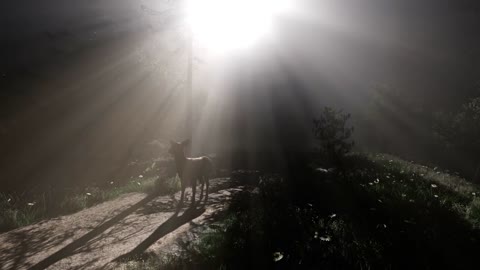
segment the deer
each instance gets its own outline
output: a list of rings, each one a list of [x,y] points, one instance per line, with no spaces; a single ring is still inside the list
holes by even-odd
[[[202,200],[204,187],[206,184],[206,190],[205,203],[207,202],[209,190],[209,177],[211,177],[213,173],[213,164],[210,158],[206,156],[194,157],[186,157],[185,152],[185,146],[189,144],[190,140],[188,139],[182,142],[178,142],[170,141],[170,146],[169,153],[173,155],[177,173],[181,181],[181,196],[179,204],[179,208],[183,203],[185,190],[188,186],[192,188],[192,200],[191,205],[193,206],[195,203],[196,186],[198,181],[202,184],[201,188],[200,201]]]

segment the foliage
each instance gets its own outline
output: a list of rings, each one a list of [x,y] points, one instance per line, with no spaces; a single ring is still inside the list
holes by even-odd
[[[449,152],[457,156],[462,156],[466,159],[465,163],[469,160],[474,162],[466,165],[474,168],[469,171],[478,170],[479,161],[478,154],[480,151],[480,97],[472,99],[463,105],[461,107],[457,112],[448,114],[441,114],[437,115],[437,120],[434,129],[438,137]],[[474,175],[474,179],[478,177],[478,175]]]
[[[475,198],[468,206],[466,210],[466,216],[470,223],[471,222],[476,228],[480,228],[480,198]]]
[[[14,228],[30,224],[38,220],[42,216],[42,212],[44,212],[45,206],[45,200],[41,196],[37,200],[28,202],[22,201],[20,195],[14,194],[8,195],[0,192],[0,232],[3,231]]]
[[[168,269],[262,269],[266,268],[287,269],[297,268],[314,269],[430,269],[439,268],[472,269],[477,264],[475,253],[480,244],[480,236],[477,230],[480,219],[479,210],[478,187],[433,169],[403,161],[387,155],[348,155],[350,167],[333,175],[337,181],[324,181],[320,175],[297,172],[297,179],[289,179],[273,175],[262,175],[256,185],[241,193],[235,195],[224,220],[214,224],[197,240],[184,247],[180,257],[155,265]],[[298,178],[308,177],[298,189]]]
[[[453,146],[456,146],[462,148],[471,148],[480,149],[480,97],[471,100],[463,105],[458,112],[448,115],[440,115],[436,126],[435,127],[437,132],[444,138],[446,142]]]
[[[313,133],[319,144],[320,149],[318,149],[328,157],[331,161],[336,162],[342,158],[346,153],[350,152],[355,143],[350,139],[355,128],[347,126],[347,122],[352,115],[343,113],[341,110],[336,110],[326,106],[318,118],[313,120]]]

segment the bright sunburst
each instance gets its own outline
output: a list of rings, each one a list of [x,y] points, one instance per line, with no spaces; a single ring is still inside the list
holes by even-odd
[[[288,8],[288,0],[189,0],[187,10],[189,23],[191,27],[196,41],[207,48],[217,52],[223,52],[236,49],[240,49],[248,47],[269,33],[271,29],[273,17],[277,14],[284,11]]]

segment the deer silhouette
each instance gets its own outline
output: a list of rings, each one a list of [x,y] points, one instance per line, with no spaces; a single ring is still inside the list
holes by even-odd
[[[185,189],[188,187],[192,187],[192,207],[195,203],[195,199],[197,180],[202,184],[201,188],[200,201],[202,200],[204,187],[206,183],[206,190],[205,203],[208,199],[209,187],[209,177],[211,177],[213,173],[213,164],[210,158],[206,156],[196,157],[186,157],[185,152],[185,146],[189,144],[191,140],[186,140],[179,143],[178,142],[170,141],[171,146],[168,152],[173,155],[176,167],[177,173],[181,180],[181,196],[179,206],[183,205]]]

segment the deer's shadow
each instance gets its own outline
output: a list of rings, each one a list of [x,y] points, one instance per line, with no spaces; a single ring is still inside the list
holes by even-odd
[[[148,237],[139,244],[133,249],[129,252],[118,257],[113,262],[123,262],[140,258],[149,247],[163,237],[169,233],[174,231],[181,226],[198,217],[205,212],[205,208],[200,204],[196,204],[188,208],[180,215],[181,208],[177,207],[176,212],[167,220],[163,223]]]

